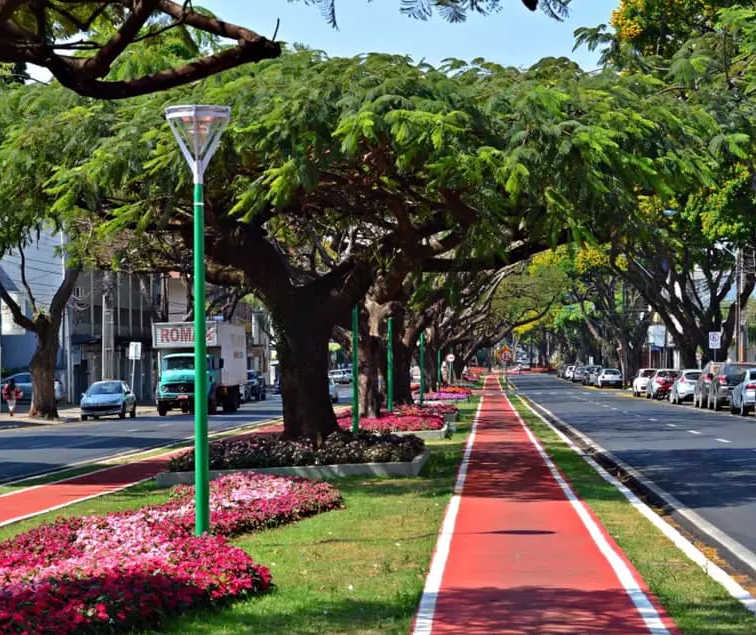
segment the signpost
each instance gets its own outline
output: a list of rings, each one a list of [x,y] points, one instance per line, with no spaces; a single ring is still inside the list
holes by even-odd
[[[420,386],[419,401],[421,407],[424,403],[425,385],[425,333],[421,331],[419,343],[420,371]]]
[[[502,350],[501,355],[501,359],[504,364],[504,391],[508,390],[509,386],[508,381],[508,368],[509,364],[512,360],[512,353],[510,349],[505,346]]]
[[[132,391],[137,392],[134,391],[135,375],[135,369],[136,361],[141,360],[142,352],[142,343],[138,341],[131,341],[129,344],[129,350],[128,357],[132,362],[131,384],[130,386]]]
[[[713,331],[708,333],[709,343],[709,347],[713,352],[713,361],[716,361],[716,351],[721,348],[721,333]]]

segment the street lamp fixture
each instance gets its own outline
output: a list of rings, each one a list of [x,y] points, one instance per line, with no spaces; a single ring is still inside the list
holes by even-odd
[[[184,156],[192,171],[194,186],[193,256],[194,300],[194,321],[195,411],[194,416],[195,430],[195,531],[198,536],[209,530],[209,459],[208,436],[208,393],[206,343],[205,272],[204,239],[204,196],[203,185],[204,173],[219,144],[222,133],[228,123],[230,115],[230,107],[210,105],[186,105],[165,108],[166,118]]]

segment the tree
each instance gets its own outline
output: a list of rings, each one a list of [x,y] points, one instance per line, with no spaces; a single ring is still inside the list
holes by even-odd
[[[448,263],[479,271],[481,261],[521,259],[542,248],[540,244],[612,229],[621,215],[636,205],[639,190],[667,194],[676,184],[703,178],[706,167],[702,137],[709,135],[709,119],[672,97],[652,94],[650,84],[587,74],[566,60],[546,60],[525,72],[484,63],[452,62],[443,69],[411,64],[406,58],[379,55],[337,60],[304,50],[163,95],[154,95],[116,105],[119,122],[84,142],[94,150],[86,164],[58,169],[51,185],[69,204],[101,224],[100,243],[130,234],[143,246],[161,237],[174,255],[191,249],[192,221],[189,174],[161,114],[164,105],[180,101],[231,103],[234,117],[206,179],[206,245],[208,281],[250,287],[263,299],[275,318],[282,372],[286,434],[321,439],[337,427],[323,379],[328,369],[327,343],[335,324],[345,322],[384,269]],[[442,259],[431,253],[437,243],[463,235],[453,258]]]
[[[170,0],[124,0],[67,2],[63,0],[3,0],[0,4],[0,62],[35,64],[48,69],[62,85],[80,94],[101,99],[119,99],[164,90],[196,81],[230,68],[280,55],[280,45],[254,32],[231,23],[219,20],[202,10],[195,10],[189,2],[179,4]],[[236,45],[204,51],[191,61],[155,72],[117,80],[109,77],[114,64],[132,45],[148,39],[159,40],[173,30],[184,30],[212,38],[226,38],[236,40]]]

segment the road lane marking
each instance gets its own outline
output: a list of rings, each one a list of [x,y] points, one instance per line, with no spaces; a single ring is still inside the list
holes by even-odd
[[[732,442],[730,440],[719,438],[714,439],[719,442],[728,444]]]
[[[613,407],[611,408],[613,411],[617,411],[618,409],[617,407]]]
[[[29,449],[42,449],[50,448],[54,447],[48,444],[38,444],[36,445],[29,446]]]
[[[127,429],[127,433],[132,433],[140,431],[140,429],[138,428],[133,428],[128,430]]]
[[[701,432],[696,430],[688,430],[688,432],[692,434],[699,435],[701,434]]]
[[[678,426],[675,424],[667,423],[666,425],[671,428],[675,428]]]
[[[658,422],[658,419],[654,418],[649,418],[650,421],[654,422]]]

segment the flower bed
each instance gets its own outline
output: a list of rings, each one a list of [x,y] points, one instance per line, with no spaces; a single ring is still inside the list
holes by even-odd
[[[423,413],[419,415],[402,415],[388,414],[375,418],[361,418],[359,422],[360,431],[379,433],[414,432],[428,430],[441,430],[445,424],[444,415],[437,415]],[[342,430],[351,430],[351,413],[347,416],[340,416],[336,421]]]
[[[470,396],[472,394],[472,390],[468,387],[457,385],[446,385],[448,386],[443,386],[439,392],[454,393],[462,394],[466,396]]]
[[[427,414],[440,416],[451,415],[456,415],[460,412],[457,406],[450,404],[424,404],[421,406],[418,404],[403,404],[395,408],[394,414],[401,416],[422,416]]]
[[[110,633],[155,628],[166,615],[264,592],[272,586],[269,569],[255,563],[246,552],[229,544],[225,537],[288,522],[342,505],[339,491],[325,483],[263,475],[234,475],[211,483],[211,526],[216,535],[193,536],[194,514],[193,487],[178,487],[168,502],[135,510],[97,516],[61,519],[45,524],[0,543],[0,632],[51,635],[82,633]]]
[[[429,401],[448,401],[467,400],[471,393],[463,393],[454,391],[454,392],[443,389],[442,391],[427,393],[424,398]]]
[[[377,436],[368,432],[361,431],[355,435],[347,432],[336,432],[329,435],[318,449],[314,450],[309,442],[285,440],[277,435],[255,435],[239,440],[220,440],[210,443],[210,470],[248,469],[291,466],[328,465],[381,462],[409,462],[424,451],[424,441],[411,435],[402,437],[389,434]],[[181,472],[194,470],[194,451],[190,450],[170,460],[169,472]]]

